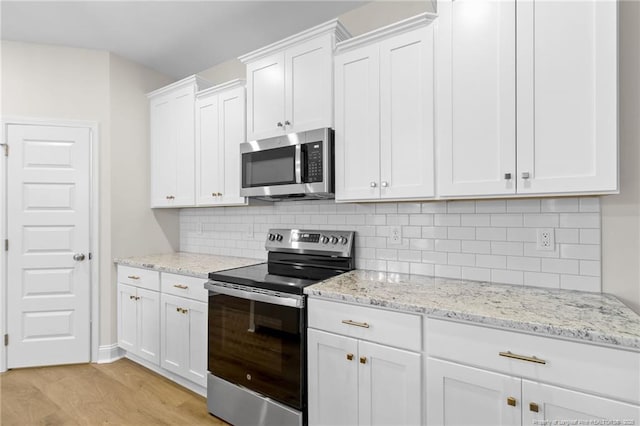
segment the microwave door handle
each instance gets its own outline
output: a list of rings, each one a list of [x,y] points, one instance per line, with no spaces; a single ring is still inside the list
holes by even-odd
[[[300,184],[303,183],[302,180],[302,157],[301,146],[302,145],[299,144],[295,145],[295,175],[296,183]]]

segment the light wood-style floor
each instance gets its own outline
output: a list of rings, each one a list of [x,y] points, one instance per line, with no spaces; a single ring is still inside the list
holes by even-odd
[[[15,425],[216,425],[227,424],[207,413],[206,399],[126,359],[109,364],[88,364],[11,370],[0,375],[0,424],[4,426]]]

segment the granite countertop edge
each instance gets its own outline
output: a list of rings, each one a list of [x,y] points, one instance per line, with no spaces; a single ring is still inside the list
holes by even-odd
[[[350,294],[334,289],[329,290],[323,289],[324,283],[332,282],[333,278],[306,288],[305,293],[309,296],[368,306],[390,309],[403,312],[420,314],[435,319],[451,320],[538,335],[544,337],[551,337],[564,339],[582,343],[588,343],[636,352],[640,352],[640,337],[627,336],[587,327],[560,326],[542,321],[524,321],[513,318],[478,314],[457,309],[451,309],[435,306],[428,301],[412,303],[396,300],[392,297],[374,297]],[[613,296],[606,294],[602,294],[603,299],[614,301],[626,310],[631,311]],[[391,282],[387,284],[391,287],[395,284]],[[637,322],[640,323],[640,315]]]
[[[180,252],[176,252],[124,258],[114,258],[113,263],[120,265],[148,269],[157,271],[207,279],[209,272],[215,272],[228,269],[262,263],[265,260],[220,255]]]

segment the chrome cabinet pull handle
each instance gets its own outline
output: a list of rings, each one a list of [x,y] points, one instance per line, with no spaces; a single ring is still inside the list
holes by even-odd
[[[509,351],[505,352],[499,352],[499,356],[524,361],[541,364],[546,364],[546,361],[542,359],[538,358],[534,356],[529,357],[529,356],[520,355],[512,353]]]
[[[278,122],[277,125],[277,127],[283,127],[283,123],[282,122]]]
[[[284,125],[289,126],[291,125],[290,121],[286,120],[284,123]]]
[[[170,195],[166,196],[167,201],[168,200],[172,200],[175,199],[175,196],[171,195]]]
[[[505,173],[504,176],[505,180],[511,180],[512,178],[512,174],[510,173]]]
[[[389,186],[388,182],[386,181],[382,181],[381,186],[385,188]]]
[[[176,287],[174,288],[184,289],[188,289],[188,286],[180,284],[176,284],[172,286]]]
[[[377,187],[377,183],[372,181],[370,184],[370,187],[373,188]]]
[[[129,275],[128,278],[131,279],[135,280],[139,280],[140,278],[139,276],[131,275]]]
[[[350,320],[342,320],[342,323],[345,324],[359,327],[366,328],[370,328],[370,326],[368,323],[358,322]]]
[[[522,179],[526,179],[525,180],[530,178],[530,173],[528,172],[522,172]]]

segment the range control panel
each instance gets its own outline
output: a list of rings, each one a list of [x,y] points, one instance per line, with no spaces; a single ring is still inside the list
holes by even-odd
[[[297,252],[312,251],[317,252],[321,251],[346,257],[350,255],[354,241],[355,232],[351,231],[308,230],[296,229],[270,229],[267,235],[265,248],[270,251],[288,251]]]

